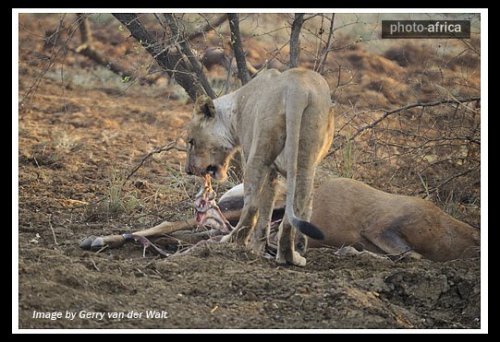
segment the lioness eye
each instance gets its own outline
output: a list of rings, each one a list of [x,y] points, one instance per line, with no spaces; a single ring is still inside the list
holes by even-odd
[[[190,147],[194,146],[194,139],[192,138],[188,140],[188,145],[189,143]]]

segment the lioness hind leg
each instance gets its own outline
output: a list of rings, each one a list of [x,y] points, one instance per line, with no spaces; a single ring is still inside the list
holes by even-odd
[[[294,202],[294,211],[298,214],[300,219],[309,221],[312,214],[312,195],[315,172],[318,161],[318,152],[313,149],[314,146],[318,146],[320,142],[314,142],[310,137],[308,142],[302,144],[302,148],[299,152],[299,157],[298,161]],[[287,220],[283,220],[280,229],[278,237],[279,244],[278,246],[277,263],[283,263],[287,262],[299,266],[305,266],[306,260],[295,248],[295,241],[296,229],[291,227]],[[307,248],[307,237],[299,232],[296,232],[302,236],[298,236],[298,244],[302,246],[300,252],[305,253]]]
[[[267,240],[269,233],[275,199],[277,183],[277,172],[275,168],[272,168],[264,184],[263,190],[259,199],[259,212],[255,229],[251,231],[246,245],[255,253],[260,255],[264,253]]]
[[[296,183],[296,200],[297,206],[296,211],[301,219],[308,221],[310,221],[312,214],[313,182],[315,175],[315,165],[313,164],[309,167],[309,172],[304,175],[306,176],[298,175]],[[295,240],[298,252],[302,255],[306,254],[308,242],[308,237],[301,233],[302,232],[296,231],[297,237]]]
[[[306,265],[306,259],[299,254],[294,248],[295,242],[295,230],[288,221],[286,215],[279,226],[278,239],[278,246],[276,258],[277,263],[282,264],[290,264],[302,267]]]
[[[308,141],[301,140],[301,148],[298,155],[297,172],[295,183],[294,210],[301,220],[309,221],[312,213],[312,193],[316,167],[319,161],[319,152],[315,150],[315,146],[321,146],[320,137],[316,137],[318,141],[308,136]],[[277,259],[278,264],[286,262],[300,266],[305,266],[307,260],[299,254],[295,249],[295,241],[296,229],[291,227],[287,220],[283,220],[278,237],[279,241]],[[304,254],[307,249],[307,237],[299,232],[298,233],[302,235],[298,237],[298,244],[303,246],[300,251]]]

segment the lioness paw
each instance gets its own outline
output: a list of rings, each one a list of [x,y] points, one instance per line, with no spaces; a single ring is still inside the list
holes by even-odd
[[[291,255],[287,258],[283,254],[278,252],[276,259],[277,263],[283,265],[289,264],[297,266],[302,267],[306,266],[306,258],[302,257],[298,252],[294,251],[293,251]]]

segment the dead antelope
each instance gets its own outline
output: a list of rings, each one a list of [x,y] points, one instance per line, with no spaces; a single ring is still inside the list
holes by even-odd
[[[479,256],[479,230],[450,216],[430,202],[419,198],[390,194],[373,188],[361,182],[344,178],[333,178],[320,185],[314,195],[311,223],[323,228],[325,239],[321,241],[309,238],[309,248],[330,246],[335,247],[351,246],[357,249],[397,257],[427,258],[436,261],[442,261]],[[213,194],[200,192],[195,203],[197,214],[196,218],[178,222],[165,222],[155,227],[133,233],[134,236],[153,238],[181,230],[192,229],[201,223],[215,229],[208,236],[220,236],[229,233],[232,226],[238,222],[243,206],[243,187],[241,183],[223,195],[216,206],[210,206]],[[107,245],[114,248],[121,246],[131,234],[126,234],[87,239],[82,248],[99,248]],[[284,185],[280,186],[273,212],[272,223],[278,222],[283,218],[285,202]],[[272,228],[268,244],[273,245],[276,233]],[[305,249],[304,245],[297,250]]]

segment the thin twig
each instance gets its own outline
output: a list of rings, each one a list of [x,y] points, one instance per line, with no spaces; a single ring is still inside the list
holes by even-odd
[[[314,65],[312,69],[317,72],[318,72],[318,68],[320,60],[321,60],[320,55],[320,51],[322,40],[322,35],[324,32],[323,25],[324,27],[324,16],[321,16],[321,23],[318,30],[317,34],[313,35],[317,37],[316,42],[317,42],[314,57]]]
[[[321,74],[323,74],[324,68],[328,54],[331,50],[332,39],[334,30],[333,27],[334,27],[334,23],[335,13],[332,13],[331,21],[329,30],[329,34],[327,40],[327,41],[324,52],[323,53],[323,57],[319,63],[317,71]],[[340,68],[339,70],[339,77],[340,75]]]
[[[124,184],[140,169],[147,159],[148,159],[153,155],[159,153],[171,150],[172,149],[183,150],[183,149],[177,146],[177,141],[173,141],[164,146],[156,148],[152,151],[142,158],[138,165],[135,166],[126,178]]]
[[[109,246],[107,245],[105,245],[97,251],[96,250],[96,254],[98,254],[109,248]]]
[[[471,168],[459,173],[453,175],[449,177],[436,186],[433,187],[428,190],[428,193],[432,193],[435,192],[441,187],[447,184],[456,178],[464,176],[473,171],[477,170],[479,168],[479,164],[478,166]]]
[[[36,92],[42,80],[45,75],[53,66],[62,52],[66,51],[65,46],[61,46],[56,50],[57,44],[53,44],[51,48],[50,55],[47,60],[49,61],[44,68],[36,75],[35,79],[28,89],[23,95],[20,101],[20,106],[22,106],[29,102],[29,101]],[[63,14],[60,18],[58,26],[56,30],[53,34],[55,37],[55,42],[60,36],[61,30],[63,29],[64,19],[67,14]],[[66,43],[70,41],[77,30],[78,26],[72,29],[68,29],[68,37],[64,43]]]
[[[95,262],[91,257],[90,259],[95,269],[99,272],[100,272],[100,270],[97,266]]]
[[[222,14],[222,15],[218,17],[211,23],[207,21],[207,25],[206,23],[203,27],[196,31],[188,35],[187,40],[190,41],[200,37],[213,30],[224,23],[225,22],[227,18],[227,14]]]
[[[365,131],[373,128],[389,116],[394,114],[414,108],[419,107],[423,108],[436,106],[444,104],[453,104],[457,103],[460,104],[477,101],[480,101],[480,97],[470,97],[463,99],[445,99],[431,102],[423,103],[416,103],[405,106],[400,108],[385,112],[382,116],[371,123],[364,126],[360,128],[349,138],[347,142],[355,139],[359,135]],[[340,147],[340,146],[333,150],[328,153],[327,156],[334,154]]]
[[[51,222],[51,218],[52,214],[49,214],[48,217],[48,221],[49,227],[51,230],[53,237],[55,245],[58,246],[58,242],[57,241],[55,232]]]
[[[425,182],[421,174],[419,173],[418,172],[418,176],[420,180],[426,194],[426,197],[429,198],[430,196],[428,184]]]

